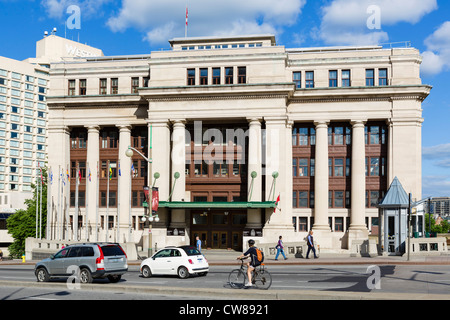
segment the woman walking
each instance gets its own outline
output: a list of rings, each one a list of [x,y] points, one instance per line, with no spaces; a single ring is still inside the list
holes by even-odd
[[[280,253],[282,254],[285,260],[287,260],[287,258],[284,252],[284,248],[282,240],[282,236],[279,236],[279,239],[276,247],[277,251],[276,258],[275,256],[275,261],[277,261]]]

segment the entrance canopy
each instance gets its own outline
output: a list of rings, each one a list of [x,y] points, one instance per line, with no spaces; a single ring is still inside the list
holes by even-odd
[[[171,202],[159,202],[159,207],[165,208],[184,209],[198,209],[202,208],[219,209],[243,209],[266,208],[276,208],[276,201],[256,202],[194,202],[174,201]]]

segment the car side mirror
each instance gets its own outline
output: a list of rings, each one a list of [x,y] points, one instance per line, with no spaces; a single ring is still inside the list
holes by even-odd
[[[52,254],[51,256],[50,254],[50,259],[54,260],[55,258],[56,257]]]

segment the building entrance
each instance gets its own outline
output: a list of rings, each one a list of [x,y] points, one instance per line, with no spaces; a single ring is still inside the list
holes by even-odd
[[[233,249],[238,251],[242,251],[242,241],[243,233],[247,220],[247,213],[240,211],[228,211],[216,210],[212,211],[207,210],[203,211],[191,211],[191,244],[195,246],[195,240],[198,235],[202,242],[202,248],[219,249]]]

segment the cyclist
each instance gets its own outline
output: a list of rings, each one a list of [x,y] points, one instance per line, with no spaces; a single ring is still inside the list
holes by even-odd
[[[244,287],[248,287],[252,286],[252,272],[256,267],[260,265],[260,263],[257,258],[257,254],[254,240],[250,239],[248,242],[249,246],[249,249],[243,254],[237,258],[237,260],[250,257],[251,258],[250,262],[247,263],[247,271],[248,283]]]

